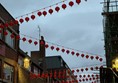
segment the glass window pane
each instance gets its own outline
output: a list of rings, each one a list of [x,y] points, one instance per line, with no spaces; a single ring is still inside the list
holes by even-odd
[[[13,83],[14,76],[13,73],[14,75],[14,70],[13,66],[7,65],[9,64],[4,63],[4,79],[11,83]]]

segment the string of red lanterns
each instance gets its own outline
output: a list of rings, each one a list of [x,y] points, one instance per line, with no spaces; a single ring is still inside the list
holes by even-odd
[[[43,15],[43,16],[46,16],[48,12],[51,15],[54,12],[54,10],[50,7],[55,6],[56,4],[55,11],[59,12],[60,9],[60,7],[58,6],[58,4],[63,3],[63,4],[61,5],[62,9],[64,9],[65,10],[67,8],[67,4],[64,3],[65,1],[67,1],[67,0],[64,0],[64,1],[58,2],[59,3],[54,4],[47,7],[41,8],[42,9],[36,10],[36,11],[33,11],[31,13],[27,13],[28,14],[22,15],[22,16],[18,16],[18,17],[16,17],[16,20],[11,20],[12,21],[6,22],[4,24],[0,24],[0,28],[2,28],[2,29],[6,27],[9,27],[10,26],[11,27],[11,26],[18,25],[18,24],[21,24],[26,21],[26,22],[29,22],[30,20],[34,20],[36,18],[36,15],[34,15],[34,13],[37,13],[37,15],[39,17]],[[69,1],[68,5],[72,7],[74,5],[74,2],[73,1]],[[79,5],[81,1],[81,0],[76,0],[76,3]],[[45,11],[46,8],[49,8],[49,10],[48,11]],[[29,18],[28,15],[30,15]],[[18,20],[18,18],[21,18]],[[42,12],[41,10],[43,10]],[[25,18],[24,16],[26,16]],[[24,17],[24,20],[23,17]],[[31,14],[31,15],[30,15]]]

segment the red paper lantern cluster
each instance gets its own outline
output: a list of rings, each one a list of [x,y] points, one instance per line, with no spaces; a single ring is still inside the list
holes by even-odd
[[[73,51],[67,50],[64,49],[64,47],[60,50],[60,48],[58,47],[50,46],[51,50],[52,50],[56,49],[54,50],[59,51],[64,52],[62,53],[66,52],[67,54],[71,53],[71,55],[76,55],[78,57],[80,55],[77,51],[76,54],[73,49]],[[81,56],[82,58],[86,57],[84,58],[89,59],[90,57],[91,60],[95,59],[100,61],[101,62],[104,60],[98,56],[95,57],[93,56],[86,55],[82,53]],[[45,47],[48,48],[49,46],[47,43]]]

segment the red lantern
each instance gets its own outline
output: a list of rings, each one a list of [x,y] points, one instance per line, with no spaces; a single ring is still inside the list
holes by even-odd
[[[91,58],[92,61],[94,57],[93,56],[89,57]]]
[[[93,73],[92,76],[93,77],[94,77]]]
[[[69,54],[71,52],[68,50],[66,50],[66,53]]]
[[[21,24],[22,22],[23,24],[24,20],[22,18],[19,20]]]
[[[80,79],[82,76],[83,75],[79,75]]]
[[[90,82],[92,79],[93,78],[89,78]]]
[[[84,54],[81,54],[82,59],[84,56]]]
[[[48,11],[51,15],[53,13],[53,9],[49,9]]]
[[[63,52],[65,52],[65,49],[60,50]]]
[[[20,38],[19,34],[18,36],[17,34],[16,39],[19,40]]]
[[[4,25],[0,24],[0,28],[4,28]]]
[[[29,21],[29,17],[27,17],[25,19],[27,23]]]
[[[55,49],[54,48],[54,46],[51,46],[51,50]]]
[[[86,71],[88,71],[88,68],[85,68]]]
[[[95,77],[93,77],[93,80],[95,80]]]
[[[31,45],[32,41],[30,38],[28,41]]]
[[[79,72],[79,69],[77,69],[76,72]]]
[[[96,57],[97,61],[99,58],[97,55]]]
[[[4,26],[7,27],[10,25],[7,23],[5,23]]]
[[[81,69],[82,73],[84,70],[85,69]]]
[[[77,58],[79,55],[79,53],[76,53]]]
[[[39,43],[36,41],[33,43],[36,45]]]
[[[5,36],[9,34],[8,33],[6,30],[4,33]]]
[[[73,55],[76,53],[73,51],[70,53]]]
[[[86,56],[87,60],[89,57],[87,54]]]
[[[88,81],[88,78],[86,78],[86,81]]]
[[[101,58],[99,59],[100,63],[103,59]]]
[[[93,70],[93,67],[89,68],[92,70]]]
[[[87,76],[90,77],[90,75]]]
[[[23,39],[22,37],[23,42],[27,41],[26,40],[25,36]]]
[[[35,15],[31,15],[31,19],[34,20],[35,19]]]
[[[47,12],[45,11],[43,11],[43,15],[46,16],[47,14]]]
[[[55,9],[57,12],[61,9],[57,6]]]
[[[18,20],[15,20],[14,23],[15,24],[17,25],[18,24]]]
[[[81,79],[78,80],[81,82]]]
[[[39,16],[43,15],[42,14],[40,11],[36,14]]]
[[[72,70],[72,74],[73,73],[76,71]]]
[[[71,7],[75,4],[71,1],[70,0],[69,4]]]
[[[65,9],[67,7],[66,4],[62,4],[62,8]]]
[[[98,70],[99,69],[96,65],[95,69]]]
[[[0,33],[2,33],[2,30],[0,30]]]
[[[9,26],[13,26],[14,25],[13,21],[10,21],[9,24]]]
[[[84,79],[86,76],[87,75],[83,75]]]
[[[13,39],[14,38],[14,34],[12,34],[9,36]]]
[[[82,0],[76,0],[76,3],[79,5],[81,1]]]
[[[86,79],[83,79],[83,83],[85,80]]]
[[[60,50],[57,46],[56,50],[59,51]]]
[[[47,43],[45,46],[47,49],[49,47]]]
[[[100,66],[100,68],[103,68],[103,66]]]

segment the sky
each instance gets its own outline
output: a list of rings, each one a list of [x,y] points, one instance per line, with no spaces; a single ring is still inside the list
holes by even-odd
[[[103,16],[101,15],[103,7],[103,5],[99,3],[103,1],[101,0],[88,0],[86,1],[82,0],[80,4],[79,5],[75,3],[74,2],[74,6],[73,7],[67,6],[68,7],[64,10],[63,11],[62,7],[58,13],[56,11],[51,15],[48,13],[45,17],[43,16],[40,17],[36,16],[36,19],[31,21],[20,24],[20,34],[23,34],[39,39],[39,31],[38,26],[40,26],[40,31],[41,29],[40,35],[43,35],[45,39],[45,41],[50,42],[49,44],[50,46],[55,44],[59,45],[70,48],[75,49],[81,53],[87,54],[95,56],[97,55],[103,58],[103,62],[101,62],[94,60],[88,60],[84,58],[73,56],[70,54],[67,55],[66,53],[56,52],[55,50],[53,51],[49,49],[46,50],[46,56],[52,56],[61,55],[65,61],[66,61],[70,68],[81,68],[99,65],[103,65],[105,61],[105,59],[104,54],[105,56],[104,47],[104,43],[103,26],[102,19],[103,21]],[[33,12],[33,11],[41,9],[61,1],[63,0],[0,0],[0,2],[8,11],[14,18],[24,15],[25,15],[23,18],[27,16],[25,14]],[[26,41],[25,43],[21,41],[20,42],[20,48],[22,49],[30,55],[30,51],[39,50],[39,46],[38,45],[36,46],[33,44],[28,44]],[[68,0],[65,2],[67,5],[70,0]],[[54,9],[56,7],[55,5],[50,8]],[[44,10],[48,11],[49,7]],[[60,4],[59,5],[60,8],[62,3]],[[72,1],[76,2],[74,1],[76,0],[72,0]],[[27,15],[30,17],[31,13],[30,15]],[[36,15],[36,13],[33,14]],[[55,43],[54,44],[50,44],[53,43]],[[45,9],[41,10],[42,11]],[[19,19],[21,18],[16,18]]]

